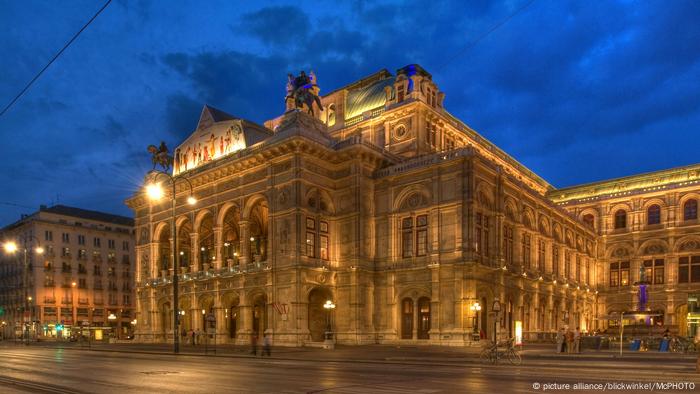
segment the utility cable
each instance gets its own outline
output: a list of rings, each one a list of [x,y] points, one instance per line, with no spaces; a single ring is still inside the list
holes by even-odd
[[[436,69],[436,71],[440,71],[447,65],[473,47],[486,37],[505,24],[518,14],[523,11],[532,4],[536,0],[530,0],[522,6],[516,10],[507,17],[498,23],[493,26],[485,32],[463,48],[458,51],[450,58]]]
[[[111,2],[111,0],[107,0],[105,4],[100,9],[62,48],[29,82],[0,113],[0,117],[6,113],[14,104],[51,65],[78,37],[100,14]]]

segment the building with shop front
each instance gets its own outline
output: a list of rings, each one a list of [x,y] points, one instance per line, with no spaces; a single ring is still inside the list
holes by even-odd
[[[320,97],[322,108],[309,115],[307,103],[299,111],[289,98],[283,115],[259,125],[205,105],[194,133],[174,150],[176,251],[173,247],[172,196],[153,201],[143,192],[135,193],[126,203],[134,210],[137,239],[137,340],[148,342],[172,341],[174,336],[201,328],[219,343],[248,343],[252,335],[272,335],[277,345],[303,346],[322,341],[329,329],[339,343],[413,343],[463,345],[472,343],[475,337],[511,336],[520,330],[531,340],[546,337],[565,325],[589,331],[609,325],[603,317],[613,308],[635,308],[629,289],[608,287],[608,250],[616,231],[600,230],[610,217],[603,205],[574,202],[444,109],[444,95],[426,70],[411,64],[392,74],[385,69]],[[174,305],[172,278],[177,271],[180,282],[178,305]],[[632,226],[623,236],[634,238],[629,245],[642,246]],[[166,180],[149,172],[143,185]],[[312,93],[319,93],[316,77],[310,73]],[[673,199],[662,206],[666,212],[681,202]],[[497,299],[502,307],[498,316],[490,311]],[[191,192],[198,201],[194,206],[186,204]],[[593,226],[586,214],[599,211]],[[175,307],[180,320],[174,331]],[[697,183],[682,190],[699,190]],[[329,300],[336,308],[323,308]],[[173,253],[180,257],[174,268]],[[678,325],[672,315],[666,321]]]
[[[0,307],[4,309],[3,322],[3,338],[74,338],[79,332],[86,337],[89,331],[92,338],[98,340],[112,336],[122,339],[132,335],[134,315],[134,242],[133,219],[121,216],[61,205],[51,207],[41,206],[39,210],[0,230],[0,239],[5,247],[0,253]]]

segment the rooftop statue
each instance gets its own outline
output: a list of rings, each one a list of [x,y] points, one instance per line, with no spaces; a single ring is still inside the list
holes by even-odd
[[[287,89],[286,87],[287,93],[286,99],[293,99],[294,101],[295,108],[300,109],[306,105],[308,109],[309,114],[314,115],[313,103],[316,103],[320,111],[323,109],[320,99],[316,93],[318,85],[315,74],[311,71],[308,76],[303,70],[296,78],[290,73],[288,74]]]
[[[168,149],[164,141],[163,140],[158,148],[154,145],[149,145],[147,149],[152,155],[153,170],[155,170],[156,165],[160,165],[163,171],[167,172],[170,168],[173,163],[173,157],[169,154]]]

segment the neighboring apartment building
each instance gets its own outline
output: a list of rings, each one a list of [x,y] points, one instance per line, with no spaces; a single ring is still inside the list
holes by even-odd
[[[127,217],[60,205],[49,207],[41,206],[38,211],[0,230],[0,239],[4,244],[13,243],[18,247],[13,253],[5,247],[0,253],[0,306],[5,312],[0,319],[4,321],[3,337],[55,338],[76,336],[79,330],[85,336],[89,330],[94,340],[111,335],[121,339],[132,335],[134,320],[134,240],[133,219]]]

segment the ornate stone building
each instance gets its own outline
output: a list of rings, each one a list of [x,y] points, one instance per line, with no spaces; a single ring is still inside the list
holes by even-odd
[[[386,69],[320,97],[322,109],[307,115],[307,103],[300,112],[288,96],[286,113],[260,126],[205,106],[195,132],[175,150],[177,252],[173,250],[171,197],[152,202],[140,191],[126,202],[135,211],[137,232],[137,340],[162,342],[174,338],[172,299],[173,251],[180,257],[179,330],[206,329],[220,343],[247,343],[252,333],[273,335],[276,344],[299,346],[321,341],[329,325],[339,343],[416,343],[458,345],[471,343],[474,333],[513,335],[517,322],[529,340],[549,335],[564,324],[590,330],[605,324],[597,318],[607,312],[605,300],[597,290],[606,276],[603,258],[607,238],[570,211],[552,186],[453,116],[443,106],[444,96],[429,73],[416,64],[400,68],[394,76]],[[503,306],[497,322],[490,310],[496,298]],[[191,185],[198,204],[187,205]],[[319,91],[315,75],[310,74],[313,94]],[[333,311],[322,307],[328,299],[337,306]]]

